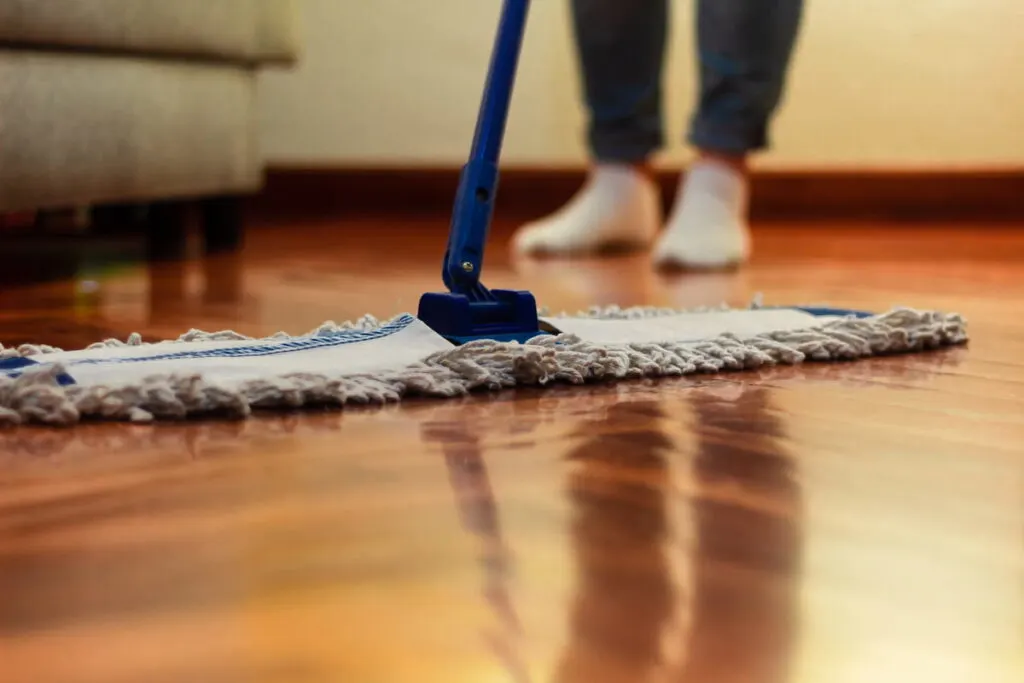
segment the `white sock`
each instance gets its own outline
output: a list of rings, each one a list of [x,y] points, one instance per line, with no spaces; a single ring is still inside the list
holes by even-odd
[[[704,269],[734,266],[747,260],[751,248],[747,214],[749,189],[747,180],[742,173],[721,162],[702,160],[692,166],[681,181],[679,193],[665,231],[654,250],[654,264],[663,267],[698,268]]]
[[[602,164],[593,169],[581,190],[562,208],[548,217],[526,224],[518,230],[513,239],[514,250],[523,253],[545,252],[557,254],[588,253],[614,248],[632,249],[645,248],[652,243],[659,229],[661,218],[660,199],[656,183],[645,174],[627,165]]]

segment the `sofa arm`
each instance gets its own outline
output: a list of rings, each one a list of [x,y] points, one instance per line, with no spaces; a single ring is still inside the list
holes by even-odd
[[[255,58],[262,62],[291,64],[298,59],[300,51],[300,42],[298,34],[299,16],[298,2],[294,0],[253,0],[255,4],[254,10],[255,18]]]
[[[299,44],[296,0],[0,0],[0,43],[3,49],[25,49],[45,52],[56,48],[90,52],[112,52],[137,56],[190,57],[208,61],[243,63],[275,62],[288,64],[296,60]]]

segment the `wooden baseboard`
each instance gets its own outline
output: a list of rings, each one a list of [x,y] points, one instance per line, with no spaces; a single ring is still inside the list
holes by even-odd
[[[914,222],[1011,222],[1024,220],[1024,168],[1017,170],[911,172],[867,171],[765,171],[754,174],[751,213],[758,221],[867,221],[876,220]],[[251,209],[256,216],[274,219],[329,219],[350,215],[384,214],[447,215],[451,211],[459,168],[322,168],[270,167],[263,192],[252,200]],[[543,214],[560,206],[577,190],[584,178],[582,170],[512,168],[503,171],[496,209],[497,218],[519,219]],[[673,200],[679,175],[665,171],[658,176],[667,209]]]

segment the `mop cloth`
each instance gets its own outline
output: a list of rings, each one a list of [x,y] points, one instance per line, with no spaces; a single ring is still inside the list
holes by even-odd
[[[766,308],[756,302],[748,309],[721,308],[684,311],[649,308],[605,308],[569,315],[542,316],[542,324],[549,332],[523,344],[483,340],[456,347],[412,315],[404,314],[383,323],[370,316],[345,324],[327,323],[305,335],[293,336],[282,333],[259,340],[229,331],[211,333],[194,330],[174,340],[145,344],[137,333],[125,341],[107,340],[77,351],[30,345],[0,350],[0,425],[37,424],[68,426],[87,418],[141,422],[209,415],[240,420],[256,410],[391,403],[412,396],[448,398],[515,387],[594,382],[744,370],[774,364],[847,360],[958,345],[968,340],[964,318],[955,314],[900,308],[878,315],[819,308]]]

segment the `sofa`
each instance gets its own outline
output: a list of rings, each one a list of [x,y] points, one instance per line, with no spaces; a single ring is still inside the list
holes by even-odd
[[[199,206],[208,241],[232,248],[241,238],[240,200],[261,189],[263,168],[258,135],[257,76],[260,69],[289,67],[299,57],[294,0],[0,0],[0,214],[91,208],[100,214],[122,216],[143,206],[150,230],[171,243],[179,238],[190,206]]]

